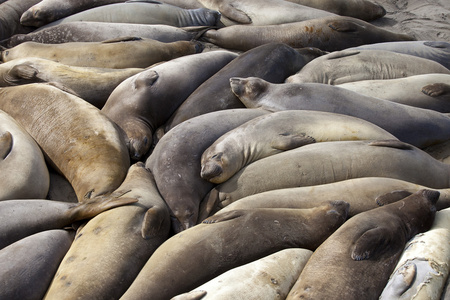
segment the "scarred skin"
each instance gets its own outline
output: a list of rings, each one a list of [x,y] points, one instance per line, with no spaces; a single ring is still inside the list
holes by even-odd
[[[344,115],[316,111],[295,110],[277,112],[254,119],[228,132],[215,141],[202,155],[201,162],[202,166],[201,177],[217,184],[224,182],[245,166],[257,160],[305,145],[316,142],[347,140],[361,140],[396,139],[393,135],[373,124],[360,119]]]
[[[51,85],[38,83],[0,89],[0,108],[12,116],[35,139],[50,162],[66,177],[73,187],[79,201],[96,196],[113,192],[122,182],[130,165],[129,155],[120,129],[97,108],[78,97],[65,92]]]
[[[266,43],[272,42],[285,43],[293,48],[312,47],[318,48],[324,51],[336,51],[365,44],[393,41],[403,41],[414,40],[414,38],[405,34],[395,33],[375,26],[367,22],[355,18],[339,16],[327,17],[304,21],[277,25],[255,26],[237,25],[208,31],[202,36],[205,40],[224,48],[246,51]]]
[[[446,115],[432,110],[418,108],[360,94],[340,87],[318,83],[298,83],[272,84],[257,78],[230,78],[231,89],[248,108],[260,108],[272,111],[291,110],[311,110],[338,113],[356,117],[370,122],[386,130],[400,140],[420,148],[447,141],[450,137],[450,118]]]
[[[35,28],[22,26],[19,22],[21,15],[27,10],[34,5],[40,2],[40,0],[9,0],[7,1],[1,1],[0,8],[0,41],[8,38],[15,34],[31,32]]]
[[[450,188],[450,166],[438,161],[423,151],[405,143],[392,141],[337,141],[312,144],[277,154],[255,162],[245,167],[225,182],[215,187],[203,201],[232,202],[247,196],[263,192],[277,189],[318,185],[356,178],[367,177],[387,177],[406,181],[435,189]]]
[[[356,215],[348,220],[327,239],[312,255],[286,299],[378,299],[405,246],[406,242],[419,233],[429,230],[433,223],[436,211],[435,204],[439,196],[439,192],[428,190],[422,190],[400,201]]]
[[[188,291],[198,286],[230,269],[250,262],[286,248],[305,248],[313,251],[333,232],[347,219],[348,204],[342,201],[335,201],[324,205],[310,209],[270,209],[238,210],[213,216],[202,223],[170,238],[157,249],[150,258],[126,293],[122,296],[121,300],[141,299],[147,297],[157,300],[164,300]]]
[[[3,63],[18,58],[31,57],[38,57],[55,61],[69,65],[87,67],[114,68],[146,68],[153,64],[185,55],[201,52],[202,48],[197,42],[184,41],[180,41],[169,43],[163,43],[152,39],[130,38],[125,39],[119,38],[120,39],[102,42],[77,42],[58,44],[44,44],[33,42],[26,42],[9,49],[2,51],[1,55]]]
[[[166,122],[172,114],[185,99],[202,83],[238,56],[234,53],[226,51],[214,51],[181,57],[147,69],[140,73],[125,80],[111,93],[101,111],[123,129],[127,136],[131,159],[140,160],[146,155],[152,144],[152,137],[155,130]],[[127,99],[126,103],[122,99]]]

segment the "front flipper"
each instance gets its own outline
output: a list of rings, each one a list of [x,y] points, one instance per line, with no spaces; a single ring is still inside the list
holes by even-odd
[[[134,41],[143,40],[142,38],[138,37],[130,36],[126,36],[128,37],[120,37],[107,40],[102,41],[101,43],[116,43],[123,42]]]
[[[360,54],[360,51],[356,50],[346,50],[344,51],[339,51],[333,52],[327,55],[327,59],[330,60],[334,59],[338,59],[346,57],[348,57]]]
[[[450,85],[445,83],[436,83],[432,84],[429,84],[427,85],[422,88],[422,92],[427,95],[432,97],[436,97],[444,95],[450,95]]]
[[[379,141],[374,141],[369,143],[368,145],[371,146],[387,147],[394,148],[402,150],[412,150],[415,148],[409,144],[402,142],[398,140],[377,140]]]
[[[12,149],[13,142],[13,138],[10,132],[8,130],[0,135],[0,159],[2,160],[6,158],[8,156]]]
[[[72,222],[74,222],[94,217],[99,214],[107,210],[117,207],[134,203],[138,202],[138,199],[125,197],[121,198],[115,197],[111,195],[107,196],[99,196],[92,198],[87,199],[76,206],[72,210]]]
[[[281,133],[273,140],[271,144],[272,148],[279,150],[285,151],[300,147],[308,144],[315,143],[316,141],[313,137],[309,136],[307,136],[304,134],[297,134]]]
[[[231,211],[222,213],[219,212],[219,213],[208,218],[203,221],[202,223],[206,224],[210,224],[215,223],[226,221],[241,217],[242,216],[244,215],[244,212],[240,210],[233,210],[235,211]]]
[[[396,299],[402,296],[407,290],[411,288],[415,280],[417,272],[417,266],[412,262],[408,262],[400,268],[393,274],[385,288],[381,294],[380,299],[391,299],[395,298]]]
[[[401,190],[397,191],[394,191],[378,196],[375,200],[378,206],[381,206],[395,202],[396,202],[407,197],[411,195],[412,193],[407,191]]]
[[[390,238],[389,229],[382,227],[378,227],[369,230],[365,232],[358,238],[353,247],[353,250],[351,254],[351,258],[357,261],[369,259],[378,253],[382,252],[390,242]]]
[[[357,32],[360,27],[360,26],[353,22],[345,20],[336,20],[338,21],[333,21],[329,23],[328,24],[329,27],[334,30],[340,32]]]
[[[199,300],[205,297],[207,293],[208,292],[201,290],[197,291],[193,291],[176,296],[170,299],[171,300]]]
[[[19,64],[10,69],[3,77],[5,82],[12,86],[17,85],[32,83],[39,82],[43,82],[43,80],[39,79],[37,75],[39,74],[39,70],[29,65],[25,64]]]
[[[243,11],[239,9],[238,9],[230,3],[221,3],[219,6],[219,12],[227,18],[233,21],[243,24],[251,24],[252,22],[251,18]]]
[[[152,237],[153,236],[157,236],[160,231],[165,220],[165,214],[160,211],[162,210],[158,207],[153,207],[149,209],[148,209],[144,216],[141,229],[141,234],[144,239],[148,239]]]

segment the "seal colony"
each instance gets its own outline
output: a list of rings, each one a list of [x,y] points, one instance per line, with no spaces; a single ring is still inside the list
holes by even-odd
[[[450,294],[450,221],[450,49],[449,2],[444,0],[378,0],[25,0],[0,0],[0,269],[0,299],[159,299],[163,300],[238,299],[412,299],[416,297],[441,300]]]

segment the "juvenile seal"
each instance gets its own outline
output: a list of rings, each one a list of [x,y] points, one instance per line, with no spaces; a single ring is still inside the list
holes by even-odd
[[[450,74],[434,73],[427,74],[415,75],[402,78],[392,79],[365,80],[345,83],[336,86],[348,89],[367,96],[376,97],[403,104],[422,108],[435,110],[441,112],[446,113],[450,112]]]
[[[349,116],[325,112],[292,110],[276,112],[256,118],[228,132],[222,136],[203,152],[201,159],[201,177],[211,182],[218,184],[224,182],[245,166],[259,159],[308,144],[316,142],[347,140],[363,140],[396,139],[392,134],[369,122]]]
[[[140,299],[144,297],[150,297],[155,300],[164,300],[188,291],[229,270],[276,252],[288,248],[305,248],[313,251],[333,232],[347,219],[348,204],[342,201],[336,201],[311,209],[271,209],[239,210],[213,216],[202,223],[172,237],[165,242],[154,252],[130,287],[122,297],[123,300]]]
[[[435,61],[419,57],[406,54],[383,50],[345,50],[327,54],[312,62],[293,75],[287,78],[285,82],[292,83],[304,83],[309,82],[324,83],[333,85],[363,80],[382,79],[393,79],[416,75],[431,73],[435,73],[450,74],[450,70]]]
[[[188,293],[177,296],[170,300],[185,300],[200,299],[192,296],[203,291],[206,295],[201,299],[205,300],[212,299],[220,300],[235,299],[249,299],[253,298],[271,300],[286,297],[290,289],[295,282],[304,266],[312,253],[311,250],[296,248],[292,248],[279,251],[275,253],[228,271],[207,282]]]
[[[170,219],[167,207],[157,190],[152,174],[144,167],[143,163],[138,163],[131,166],[126,178],[119,188],[110,197],[119,199],[136,199],[137,203],[119,207],[106,211],[89,220],[77,233],[74,241],[64,257],[48,290],[45,299],[117,299],[121,296],[132,282],[156,248],[168,238],[170,225]]]
[[[63,64],[51,60],[34,57],[27,57],[13,60],[0,65],[0,87],[12,86],[33,83],[57,83],[70,90],[84,100],[101,109],[114,89],[124,80],[144,70],[140,68],[112,69],[108,68],[84,67],[80,67]]]
[[[319,246],[308,261],[294,286],[286,299],[378,299],[405,246],[406,242],[417,234],[429,230],[433,223],[436,211],[435,204],[439,196],[439,192],[428,190],[422,190],[400,201],[356,215],[348,220],[329,237],[324,243]]]
[[[446,115],[436,111],[409,106],[382,99],[365,96],[349,90],[335,86],[321,83],[309,83],[297,84],[293,83],[277,84],[272,84],[258,78],[230,78],[231,89],[248,108],[260,108],[272,111],[289,110],[310,110],[330,112],[352,116],[368,121],[386,130],[400,140],[420,148],[446,141],[450,138],[450,118]]]
[[[213,201],[208,197],[219,198],[219,202],[224,200],[230,203],[247,196],[271,190],[294,187],[312,186],[356,178],[367,177],[387,177],[406,181],[435,189],[449,188],[450,184],[449,177],[450,166],[438,161],[423,151],[405,143],[395,141],[336,141],[311,144],[261,159],[245,167],[225,182],[215,187],[203,201]]]
[[[155,130],[164,124],[183,101],[201,84],[238,56],[230,51],[213,51],[180,57],[147,69],[125,80],[112,91],[101,111],[123,129],[126,135],[131,158],[138,161],[146,155],[152,144],[152,137]]]
[[[25,299],[43,299],[46,291],[63,257],[69,248],[73,240],[74,232],[61,229],[57,229],[40,232],[20,240],[0,250],[0,279],[2,283],[2,287],[0,290],[0,297],[3,299],[20,300]]]
[[[215,26],[220,18],[220,13],[216,11],[205,8],[193,9],[184,9],[174,6],[158,2],[138,1],[132,2],[118,3],[100,6],[83,11],[76,14],[65,17],[41,27],[46,28],[56,25],[76,21],[89,21],[100,22],[123,23],[146,24],[159,24],[177,27],[202,26]]]
[[[245,107],[231,91],[229,87],[229,79],[234,76],[254,76],[262,78],[270,82],[277,83],[283,82],[287,77],[296,72],[309,62],[324,53],[318,49],[308,48],[296,50],[282,43],[270,43],[248,51],[240,55],[203,83],[183,102],[166,123],[164,127],[165,133],[175,126],[189,119],[209,112],[227,109],[241,108]]]
[[[58,44],[44,44],[33,42],[26,42],[1,52],[2,62],[7,62],[14,59],[28,57],[37,57],[50,60],[69,65],[87,67],[114,68],[145,68],[158,62],[165,61],[185,55],[201,52],[202,48],[198,42],[180,41],[169,43],[163,43],[152,39],[130,38],[118,38],[120,39],[101,42],[77,42]]]
[[[37,83],[0,89],[0,108],[13,117],[36,141],[52,165],[66,177],[73,187],[79,201],[99,195],[110,193],[116,189],[122,182],[130,165],[129,155],[121,133],[118,127],[95,107],[80,98],[47,84]]]
[[[380,296],[380,299],[440,299],[449,273],[448,257],[450,256],[450,209],[445,209],[436,213],[433,225],[427,232],[417,234],[406,244],[403,252],[386,286]]]
[[[35,141],[25,129],[12,117],[4,111],[0,109],[0,200],[15,199],[40,198],[45,198],[49,189],[50,180],[49,173],[43,154],[41,150]]]
[[[203,39],[224,48],[245,51],[267,43],[275,42],[284,43],[294,48],[311,47],[319,48],[324,51],[336,51],[360,45],[381,42],[414,40],[414,38],[405,34],[396,33],[375,26],[365,21],[349,17],[339,16],[331,16],[304,21],[275,25],[248,26],[244,25],[236,25],[214,30],[209,30],[203,35]]]

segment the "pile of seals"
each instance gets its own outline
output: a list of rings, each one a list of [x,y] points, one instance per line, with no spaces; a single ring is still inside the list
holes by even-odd
[[[450,45],[448,25],[436,35],[401,31],[388,20],[399,13],[369,0],[160,0],[65,0],[0,0],[0,219],[0,299],[444,299],[449,296],[450,248]],[[435,1],[434,10],[450,11],[448,4]]]

